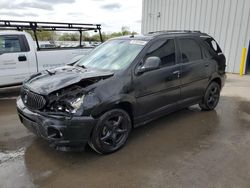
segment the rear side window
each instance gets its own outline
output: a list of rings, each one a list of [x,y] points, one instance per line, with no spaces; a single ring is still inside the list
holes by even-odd
[[[203,46],[205,45],[201,45],[201,48],[203,52],[204,57],[207,58],[212,58],[213,56],[211,52],[205,47]]]
[[[157,41],[153,44],[151,46],[148,50],[146,57],[146,58],[149,57],[156,56],[160,58],[161,60],[161,66],[170,66],[175,64],[175,59],[176,55],[175,50],[175,44],[174,39],[171,39],[163,40],[162,39]]]
[[[180,40],[179,38],[179,43],[181,51],[182,62],[187,62],[194,61],[202,59],[202,55],[200,46],[199,45],[194,39],[186,38],[181,38]]]
[[[205,43],[207,43],[212,50],[216,53],[217,53],[217,54],[222,52],[219,46],[216,41],[212,38],[207,38],[203,41],[205,41]]]

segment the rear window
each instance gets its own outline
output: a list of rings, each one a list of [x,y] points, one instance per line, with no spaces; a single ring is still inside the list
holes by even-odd
[[[202,59],[202,55],[200,46],[199,45],[194,39],[188,38],[182,38],[178,40],[180,41],[179,42],[181,51],[182,62],[189,62],[198,60]]]

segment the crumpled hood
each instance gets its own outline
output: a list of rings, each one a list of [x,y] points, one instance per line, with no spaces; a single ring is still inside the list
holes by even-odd
[[[84,69],[80,67],[65,66],[47,71],[47,70],[37,74],[33,76],[24,82],[24,86],[34,92],[46,95],[54,91],[56,91],[63,88],[80,82],[84,80],[84,79],[97,78],[104,79],[109,77],[113,75],[115,73],[104,71],[98,71],[95,69]]]

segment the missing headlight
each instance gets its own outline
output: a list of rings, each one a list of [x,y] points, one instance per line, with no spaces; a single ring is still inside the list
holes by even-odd
[[[73,109],[71,112],[72,113],[76,113],[76,112],[81,106],[83,102],[85,95],[81,95],[83,96],[77,98],[70,102],[71,106]]]
[[[49,96],[50,99],[48,104],[47,109],[48,110],[53,112],[76,113],[78,109],[80,109],[81,106],[83,102],[85,95],[85,94],[83,90],[80,86],[75,85],[75,86],[68,87],[53,93]]]

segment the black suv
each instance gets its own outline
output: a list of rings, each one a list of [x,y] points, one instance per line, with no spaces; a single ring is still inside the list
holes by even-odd
[[[84,148],[87,143],[96,151],[103,154],[114,152],[124,146],[132,129],[168,113],[199,103],[202,110],[213,110],[219,101],[220,91],[224,84],[225,76],[225,57],[217,43],[210,35],[196,31],[161,31],[138,36],[128,36],[111,39],[97,47],[88,55],[71,65],[41,72],[32,76],[24,82],[21,91],[21,96],[17,101],[17,107],[20,119],[25,126],[36,134],[48,140],[57,149],[63,150]]]

